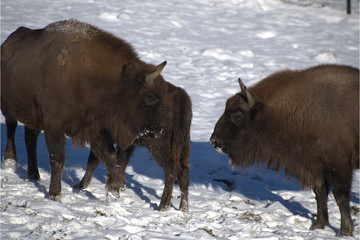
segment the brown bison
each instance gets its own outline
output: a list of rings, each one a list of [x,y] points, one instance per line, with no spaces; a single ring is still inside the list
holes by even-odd
[[[10,158],[16,160],[14,136],[18,120],[25,125],[25,139],[28,156],[28,178],[39,180],[36,156],[36,142],[40,130],[44,130],[50,157],[51,171],[51,181],[49,191],[50,199],[61,200],[61,176],[65,161],[64,145],[66,135],[72,138],[75,145],[89,143],[94,154],[105,163],[107,171],[106,190],[118,194],[120,184],[116,167],[116,153],[112,150],[114,141],[120,149],[124,150],[131,146],[137,137],[147,133],[158,134],[163,126],[162,117],[163,110],[162,100],[168,86],[160,74],[166,62],[156,66],[142,62],[131,46],[126,42],[91,25],[74,20],[54,22],[42,29],[34,30],[22,27],[13,32],[1,46],[1,109],[6,121],[7,129],[7,144],[4,157],[5,164]]]
[[[276,170],[284,169],[287,174],[296,177],[303,186],[312,188],[316,196],[317,204],[317,219],[310,229],[321,229],[328,225],[327,199],[330,186],[332,186],[335,198],[341,212],[341,226],[339,236],[352,235],[353,229],[349,206],[353,169],[359,168],[359,70],[351,67],[332,65],[323,65],[304,70],[296,71],[287,70],[273,74],[247,89],[239,78],[241,92],[227,100],[225,111],[218,121],[210,140],[211,144],[220,152],[228,154],[229,158],[234,166],[247,167],[257,162],[262,163],[267,163],[268,168]]]
[[[158,208],[159,211],[164,211],[169,208],[171,201],[173,188],[176,177],[178,178],[178,182],[181,191],[180,210],[184,211],[188,211],[188,198],[189,176],[189,169],[188,160],[190,153],[190,129],[192,114],[190,98],[184,90],[168,83],[168,92],[164,95],[163,100],[164,113],[163,117],[163,133],[159,136],[152,139],[150,135],[140,137],[135,141],[135,145],[144,146],[148,148],[151,154],[157,162],[163,168],[165,175],[165,185],[160,204]],[[100,161],[91,150],[88,160],[88,164],[85,175],[80,182],[73,188],[77,190],[86,188],[89,184],[94,172]],[[119,170],[121,189],[125,191],[125,170],[131,155],[134,149],[133,145],[125,151],[118,150],[117,154]]]

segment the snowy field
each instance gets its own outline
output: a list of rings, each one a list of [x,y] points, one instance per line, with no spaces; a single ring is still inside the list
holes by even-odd
[[[300,188],[296,180],[285,176],[283,172],[268,171],[261,166],[243,170],[231,169],[226,156],[218,154],[208,142],[214,126],[224,109],[224,104],[227,98],[240,90],[237,80],[240,76],[247,85],[251,85],[273,72],[286,68],[303,68],[323,63],[336,63],[359,67],[359,0],[352,0],[352,15],[345,15],[345,0],[191,0],[179,1],[159,0],[155,1],[111,0],[31,0],[2,0],[1,5],[1,43],[18,27],[42,28],[52,22],[64,19],[75,18],[95,25],[131,43],[144,61],[158,64],[167,59],[168,63],[162,74],[166,80],[185,89],[193,101],[193,117],[191,133],[192,143],[189,197],[189,213],[178,211],[180,192],[177,185],[174,190],[171,209],[166,212],[156,212],[163,188],[163,172],[144,148],[138,148],[131,160],[127,170],[127,189],[118,200],[107,199],[105,189],[105,168],[101,165],[88,189],[79,193],[72,193],[72,187],[83,177],[89,149],[73,149],[70,139],[66,147],[66,163],[63,175],[61,204],[47,199],[50,179],[50,169],[47,149],[43,134],[39,137],[38,154],[41,182],[33,182],[26,179],[27,165],[23,126],[19,125],[16,137],[19,162],[15,173],[0,169],[0,232],[0,239],[95,239],[187,239],[335,239],[340,227],[340,214],[332,194],[329,195],[329,207],[330,225],[323,230],[308,230],[316,217],[316,202],[312,191]],[[360,171],[355,170],[351,201],[352,215],[355,227],[355,235],[359,237],[360,224],[359,213]],[[1,154],[3,155],[6,142],[6,130],[3,117],[1,117]]]

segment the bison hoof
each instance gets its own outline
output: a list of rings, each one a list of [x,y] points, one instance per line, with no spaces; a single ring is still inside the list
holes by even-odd
[[[74,188],[73,189],[72,192],[75,193],[80,193],[82,189],[83,191],[83,188],[81,188],[76,185],[72,187]]]
[[[28,174],[28,179],[39,182],[41,179],[40,180],[40,175],[37,173],[33,174]]]
[[[85,189],[84,185],[82,181],[79,182],[79,183],[73,186],[73,190],[77,192],[83,189]]]
[[[310,230],[320,229],[324,229],[324,227],[328,225],[328,223],[317,221],[310,227]]]
[[[183,212],[188,212],[188,202],[186,201],[181,201],[179,209]]]
[[[49,199],[54,201],[61,202],[61,194],[57,194],[59,195],[49,195]]]
[[[16,167],[17,165],[17,161],[14,159],[13,159],[7,158],[9,159],[4,159],[3,161],[3,165],[4,169],[10,172],[15,172]]]
[[[343,226],[340,230],[339,234],[338,232],[338,237],[349,236],[353,236],[353,228],[351,227],[347,228],[343,228]]]
[[[168,205],[162,205],[160,204],[157,210],[160,211],[166,211],[170,208],[169,207]]]
[[[107,190],[107,197],[110,198],[112,197],[116,198],[120,198],[120,195],[119,190]]]

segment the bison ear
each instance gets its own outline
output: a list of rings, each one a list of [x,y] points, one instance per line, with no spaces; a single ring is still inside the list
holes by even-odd
[[[243,93],[246,97],[246,98],[248,105],[249,109],[250,109],[254,106],[255,102],[249,91],[248,91],[246,87],[240,78],[238,78],[239,86],[240,84],[241,93]]]
[[[165,66],[166,66],[167,62],[168,61],[164,61],[164,62],[158,65],[153,72],[147,75],[146,75],[145,79],[145,83],[148,85],[152,85],[153,82],[155,78],[159,76]]]
[[[134,71],[135,67],[135,63],[131,61],[127,63],[123,66],[123,67],[122,71],[126,73],[133,71]]]
[[[138,84],[134,75],[134,73],[136,66],[135,67],[136,63],[134,62],[128,62],[123,66],[121,76],[122,74],[122,79],[130,85],[134,86]]]

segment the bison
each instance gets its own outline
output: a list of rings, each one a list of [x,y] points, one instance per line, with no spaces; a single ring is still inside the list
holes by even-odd
[[[211,144],[220,152],[228,155],[233,166],[246,167],[257,163],[266,163],[269,169],[279,170],[283,168],[285,173],[294,177],[305,187],[312,187],[317,199],[317,218],[311,229],[323,229],[328,223],[327,199],[330,187],[332,186],[334,195],[341,214],[341,226],[339,236],[352,235],[353,229],[349,205],[351,195],[352,173],[354,168],[359,168],[359,69],[351,67],[338,65],[321,65],[303,70],[292,71],[288,70],[277,72],[264,79],[248,89],[244,85],[239,78],[241,92],[228,99],[226,103],[225,111],[216,124],[214,131],[210,139]]]
[[[165,176],[165,185],[160,204],[158,208],[159,211],[166,211],[169,207],[171,201],[173,186],[177,176],[181,192],[180,209],[185,212],[188,211],[189,168],[188,160],[190,153],[190,128],[192,115],[191,104],[191,100],[187,94],[183,89],[176,87],[169,83],[168,86],[168,92],[164,95],[163,100],[164,113],[163,117],[163,133],[159,136],[152,139],[150,135],[138,137],[133,144],[140,146],[145,146],[160,166],[163,168]],[[80,182],[73,187],[75,191],[86,188],[89,184],[95,170],[100,162],[96,155],[90,152],[86,171],[84,176]],[[118,150],[117,156],[118,160],[121,189],[125,191],[125,170],[135,146],[131,146],[125,151]]]
[[[42,29],[33,30],[21,27],[11,34],[1,46],[1,110],[5,118],[7,129],[7,143],[4,156],[5,166],[11,159],[16,161],[16,154],[14,136],[18,121],[25,125],[25,139],[28,157],[28,178],[38,180],[40,179],[36,157],[36,143],[39,132],[43,129],[49,153],[51,169],[51,181],[49,189],[49,199],[61,200],[61,176],[65,161],[64,147],[65,143],[65,134],[73,139],[74,145],[90,144],[92,152],[105,163],[107,171],[106,190],[118,196],[120,185],[116,163],[116,153],[113,149],[113,142],[122,150],[129,148],[137,137],[146,134],[160,134],[163,127],[163,97],[167,91],[168,85],[160,74],[167,61],[157,66],[142,62],[130,44],[94,26],[71,19],[50,24]]]

